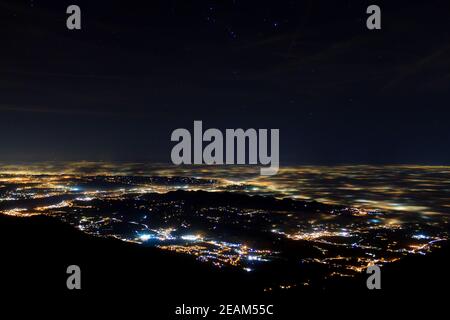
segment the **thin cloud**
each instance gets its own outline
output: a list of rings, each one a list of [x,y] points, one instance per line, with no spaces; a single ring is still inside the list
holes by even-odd
[[[70,115],[74,115],[97,116],[111,116],[130,117],[130,115],[128,114],[118,112],[106,111],[98,111],[79,109],[63,109],[49,108],[38,106],[20,106],[4,105],[0,105],[0,112],[8,112],[31,113],[53,114]]]

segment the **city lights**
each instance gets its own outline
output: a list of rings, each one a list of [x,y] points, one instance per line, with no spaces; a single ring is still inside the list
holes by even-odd
[[[446,170],[450,176],[450,168],[418,167],[361,168],[335,167],[284,167],[278,175],[269,178],[260,176],[255,170],[247,167],[230,167],[227,172],[216,169],[204,168],[195,171],[195,179],[189,168],[159,167],[138,168],[144,174],[137,176],[115,164],[92,165],[96,174],[83,175],[83,164],[71,163],[52,170],[43,165],[30,167],[0,167],[0,181],[5,187],[0,189],[1,214],[18,217],[45,215],[61,219],[83,232],[96,236],[109,237],[191,256],[197,260],[219,268],[228,267],[257,272],[262,265],[269,266],[275,262],[280,263],[287,258],[282,243],[288,242],[296,248],[310,248],[297,258],[299,267],[312,264],[326,267],[326,277],[352,277],[364,271],[369,265],[393,263],[405,256],[427,254],[448,238],[448,217],[442,213],[448,210],[446,196],[442,192],[442,179],[435,179],[433,172]],[[246,196],[247,203],[233,202],[231,195],[251,195],[266,196],[271,202],[270,209]],[[412,183],[395,177],[406,169],[414,179],[414,185],[409,192],[402,184]],[[433,204],[422,195],[433,193]],[[324,203],[312,202],[308,199],[321,199]],[[426,192],[419,189],[421,184],[426,184]],[[234,175],[247,178],[236,181]],[[227,194],[228,201],[219,200]],[[282,287],[291,289],[293,283]],[[207,200],[212,194],[214,201]]]

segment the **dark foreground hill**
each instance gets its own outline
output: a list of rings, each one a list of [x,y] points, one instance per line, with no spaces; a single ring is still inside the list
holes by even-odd
[[[66,292],[66,267],[73,264],[80,265],[82,272],[82,291],[86,294],[109,293],[123,294],[125,289],[137,295],[137,290],[147,290],[161,295],[182,296],[196,291],[200,294],[219,287],[230,290],[245,280],[244,273],[238,270],[213,268],[207,264],[198,262],[190,257],[122,241],[116,239],[96,237],[83,233],[56,219],[44,216],[38,216],[27,218],[0,216],[0,241],[2,245],[2,274],[10,274],[4,279],[3,288],[21,293],[26,291],[45,292]],[[242,286],[244,288],[252,286]]]
[[[151,314],[159,314],[166,318],[174,314],[175,306],[183,304],[203,305],[268,303],[274,304],[278,319],[290,319],[301,314],[332,315],[339,313],[354,315],[377,308],[378,312],[389,310],[398,314],[412,314],[417,302],[424,307],[426,302],[433,302],[430,311],[446,308],[444,302],[449,284],[449,250],[447,246],[426,256],[406,258],[399,263],[385,266],[382,271],[382,291],[369,291],[365,286],[365,274],[353,279],[342,279],[327,289],[300,287],[268,293],[263,290],[267,274],[251,273],[227,268],[217,269],[188,257],[113,239],[101,238],[87,235],[56,219],[44,216],[25,218],[0,216],[1,272],[1,295],[15,301],[40,300],[45,301],[83,299],[96,302],[103,300],[110,306],[120,301],[121,306],[138,302],[144,303]],[[82,272],[82,291],[69,291],[66,287],[66,267],[73,264],[80,265]]]

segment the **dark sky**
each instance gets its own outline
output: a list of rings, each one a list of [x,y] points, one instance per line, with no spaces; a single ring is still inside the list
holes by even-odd
[[[280,128],[280,149],[280,163],[334,164],[339,163],[405,163],[450,164],[450,6],[448,0],[436,1],[343,1],[224,0],[72,1],[6,1],[0,0],[0,161],[75,160],[111,160],[169,162],[172,145],[169,134],[178,127],[191,129],[194,120],[203,120],[205,127],[230,128]],[[82,31],[69,31],[66,27],[66,7],[76,3],[82,8]],[[366,28],[366,7],[374,3],[380,5],[382,12],[382,30],[371,31]]]

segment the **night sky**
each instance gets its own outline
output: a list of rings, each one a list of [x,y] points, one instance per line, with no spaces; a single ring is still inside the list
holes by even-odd
[[[163,0],[141,1],[39,1],[0,0],[0,161],[87,160],[103,160],[169,162],[171,148],[170,133],[177,128],[192,128],[194,120],[202,120],[205,128],[280,128],[280,164],[402,163],[450,164],[450,6],[448,1],[345,1],[219,0],[215,1]],[[82,9],[82,31],[69,31],[66,27],[66,7],[77,3]],[[382,9],[382,31],[366,29],[366,6],[376,3]]]

